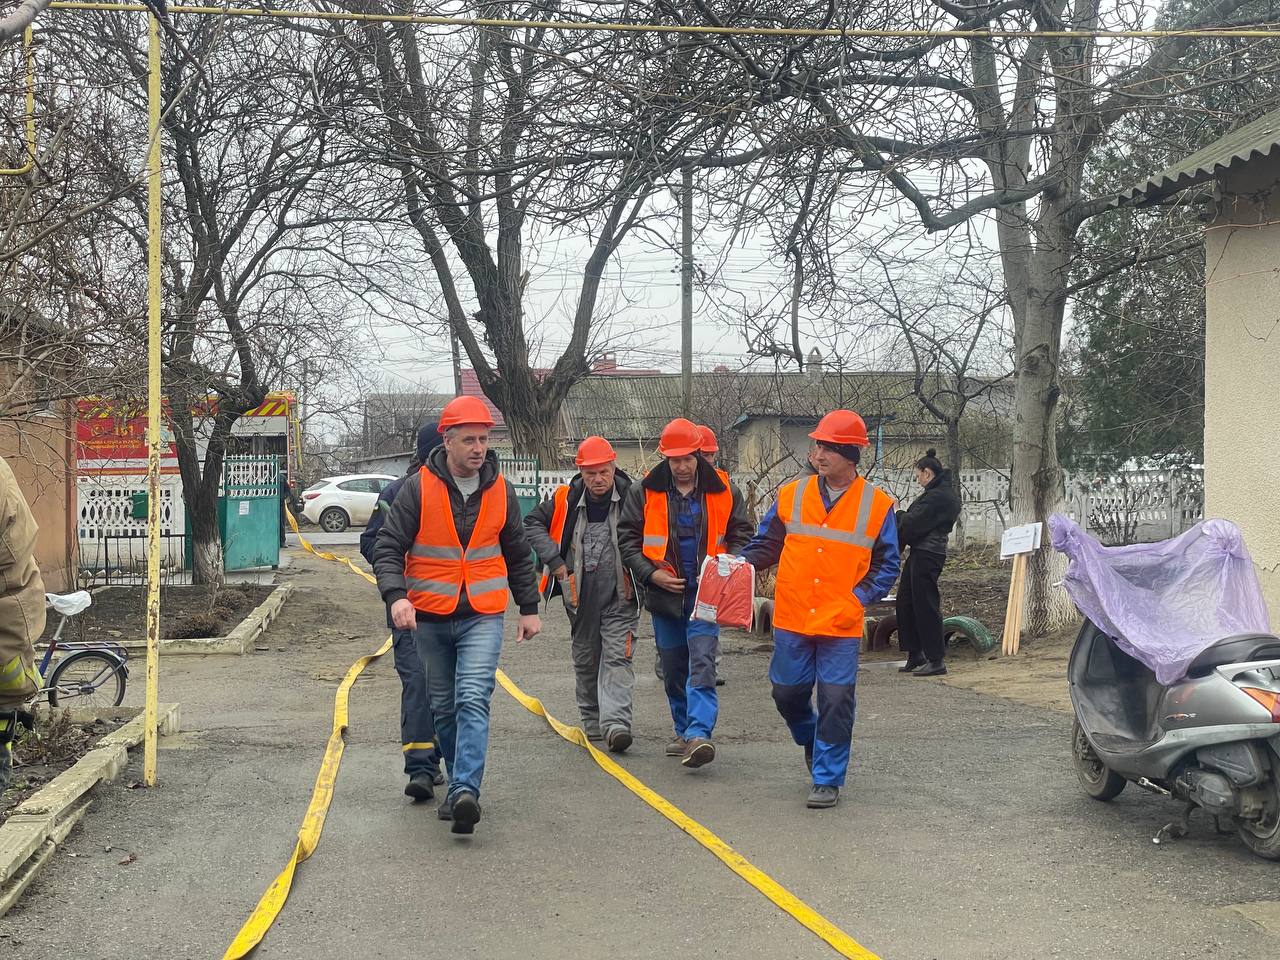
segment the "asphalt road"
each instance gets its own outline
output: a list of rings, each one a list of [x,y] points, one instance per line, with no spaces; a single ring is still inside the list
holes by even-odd
[[[1150,839],[1177,807],[1136,791],[1102,806],[1078,792],[1067,759],[1068,717],[868,667],[861,677],[853,778],[838,809],[807,811],[805,767],[768,698],[767,656],[753,637],[726,643],[719,758],[693,773],[661,755],[670,725],[645,642],[639,656],[637,742],[624,761],[628,768],[878,955],[895,960],[938,958],[1255,958],[1280,955],[1280,940],[1223,907],[1240,902],[1280,900],[1280,867],[1251,858],[1233,837],[1218,837],[1202,822],[1189,840],[1156,848]],[[499,690],[481,822],[473,839],[454,838],[429,808],[404,799],[396,728],[398,683],[389,662],[376,664],[353,688],[350,742],[319,851],[302,868],[285,911],[256,955],[261,958],[417,957],[426,954],[465,958],[823,958],[836,954]],[[17,908],[0,922],[0,955],[30,960],[218,957],[286,860],[305,808],[328,730],[333,690],[352,659],[374,648],[385,633],[374,593],[351,574],[303,557],[287,570],[300,588],[267,638],[269,650],[244,658],[165,659],[162,698],[182,701],[185,733],[163,742],[158,790],[102,789],[94,810]],[[544,636],[504,651],[504,669],[563,719],[574,719],[565,621],[549,617]]]

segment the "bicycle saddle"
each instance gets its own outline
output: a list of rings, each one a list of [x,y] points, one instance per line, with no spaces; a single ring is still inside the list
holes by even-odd
[[[64,616],[74,616],[89,608],[92,603],[92,595],[87,591],[81,590],[69,594],[61,595],[49,593],[45,594],[46,603],[58,613]]]

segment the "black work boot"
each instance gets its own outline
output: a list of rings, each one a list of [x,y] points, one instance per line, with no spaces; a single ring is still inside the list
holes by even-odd
[[[463,789],[452,800],[453,825],[452,832],[456,834],[472,834],[476,823],[481,819],[481,810],[477,797],[469,791]]]
[[[948,672],[944,662],[940,660],[935,662],[929,662],[921,666],[917,669],[913,671],[913,676],[920,677],[928,677],[944,675]]]
[[[837,805],[839,797],[839,788],[834,786],[814,784],[807,799],[807,807],[814,809],[820,809],[831,808]]]
[[[926,664],[927,660],[922,656],[910,653],[908,659],[904,665],[898,668],[898,672],[905,673],[912,672]]]
[[[416,802],[426,801],[434,798],[434,779],[435,775],[431,770],[413,775],[404,789],[404,793]]]

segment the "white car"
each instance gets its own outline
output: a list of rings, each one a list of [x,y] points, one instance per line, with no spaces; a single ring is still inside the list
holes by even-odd
[[[373,513],[379,493],[398,478],[388,475],[363,474],[338,476],[319,480],[302,493],[303,515],[327,533],[341,533],[353,524],[362,525],[367,523]]]

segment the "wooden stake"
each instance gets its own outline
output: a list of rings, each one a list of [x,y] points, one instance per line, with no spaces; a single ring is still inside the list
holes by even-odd
[[[1002,642],[1002,650],[1005,655],[1015,655],[1019,652],[1027,561],[1027,554],[1016,554],[1014,558]]]

